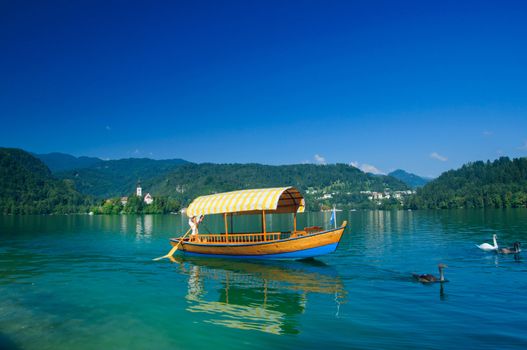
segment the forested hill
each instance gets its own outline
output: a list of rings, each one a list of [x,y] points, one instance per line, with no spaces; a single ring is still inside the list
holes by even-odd
[[[388,188],[392,190],[404,190],[408,188],[404,183],[392,177],[367,174],[354,167],[345,164],[325,165],[304,164],[275,166],[256,164],[186,164],[179,167],[169,174],[145,182],[145,187],[154,194],[162,194],[177,198],[185,205],[197,196],[214,193],[242,189],[287,186],[295,186],[304,194],[311,209],[318,210],[324,202],[321,197],[331,195],[326,200],[328,204],[333,203],[345,205],[352,203],[368,202],[367,196],[361,195],[360,191],[377,191],[381,192]]]
[[[138,180],[144,182],[154,178],[159,178],[169,173],[178,167],[189,162],[180,159],[156,160],[145,158],[130,158],[126,159],[103,161],[88,167],[55,173],[57,177],[74,181],[77,189],[82,193],[88,194],[100,198],[107,198],[127,195],[134,192]]]
[[[69,213],[86,211],[87,205],[86,197],[77,192],[74,188],[73,182],[69,180],[56,180],[44,163],[27,152],[19,149],[5,148],[0,148],[0,214],[35,214],[58,213]]]
[[[467,164],[459,169],[447,171],[440,176],[417,191],[416,195],[411,198],[407,204],[411,208],[417,209],[422,208],[436,209],[455,208],[498,208],[521,207],[527,206],[527,158],[519,158],[511,160],[507,157],[503,157],[491,162],[479,161]]]

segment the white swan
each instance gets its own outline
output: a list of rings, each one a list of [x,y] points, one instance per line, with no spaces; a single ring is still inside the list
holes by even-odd
[[[484,243],[480,245],[475,245],[479,248],[485,251],[494,251],[498,250],[497,238],[497,234],[493,234],[493,245],[491,245],[488,243]]]

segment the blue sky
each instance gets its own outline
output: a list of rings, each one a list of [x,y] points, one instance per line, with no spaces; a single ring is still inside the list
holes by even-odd
[[[349,163],[383,173],[400,168],[426,176],[436,176],[469,161],[492,159],[505,155],[512,157],[527,156],[527,2],[493,1],[342,1],[210,1],[100,1],[3,1],[0,5],[0,145],[42,153],[55,151],[113,159],[126,157],[181,158],[196,162],[255,162],[269,164],[287,164],[308,162]]]

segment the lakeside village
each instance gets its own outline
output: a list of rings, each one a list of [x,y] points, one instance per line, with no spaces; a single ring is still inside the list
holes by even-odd
[[[310,189],[306,190],[305,198],[315,205],[311,208],[320,208],[321,212],[331,210],[335,205],[338,209],[345,210],[368,209],[402,209],[408,197],[415,194],[415,190],[392,191],[387,187],[383,192],[371,191],[369,190],[357,192],[324,191],[324,190]]]
[[[316,211],[326,211],[330,210],[335,206],[340,210],[373,209],[401,209],[404,205],[405,199],[409,196],[415,194],[415,190],[393,191],[386,189],[382,192],[371,191],[349,192],[329,191],[314,189],[311,188],[305,191],[305,196],[308,201],[312,203],[309,209]],[[143,189],[140,181],[138,181],[135,193],[128,196],[106,199],[99,204],[90,208],[89,215],[100,214],[151,214],[184,213],[185,209],[178,200],[166,197],[158,197],[154,198],[150,193],[143,194]]]

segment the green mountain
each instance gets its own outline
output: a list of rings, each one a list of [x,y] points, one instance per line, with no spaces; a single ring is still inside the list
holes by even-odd
[[[72,213],[86,210],[88,203],[87,198],[76,191],[72,180],[58,180],[53,177],[50,171],[42,161],[23,150],[8,148],[0,148],[0,213],[7,214],[29,214]]]
[[[112,161],[106,161],[87,168],[58,173],[59,177],[72,180],[79,191],[102,199],[128,195],[134,191],[138,178],[141,182],[144,192],[149,192],[155,196],[168,196],[177,200],[184,205],[188,205],[191,200],[200,195],[241,189],[285,186],[292,185],[298,187],[307,197],[312,209],[318,209],[322,206],[337,203],[344,207],[354,204],[362,203],[369,208],[371,204],[365,195],[359,191],[383,191],[388,188],[392,190],[405,190],[409,188],[403,183],[392,177],[367,174],[356,168],[344,164],[330,165],[293,165],[275,166],[256,164],[195,164],[180,160],[123,159]]]
[[[149,179],[162,176],[173,171],[178,167],[189,162],[181,159],[157,160],[142,158],[130,158],[126,159],[103,161],[82,169],[77,169],[56,173],[57,177],[71,180],[75,183],[76,189],[82,193],[92,195],[98,198],[107,198],[127,195],[134,192],[138,180],[143,182]]]
[[[507,157],[503,157],[491,162],[478,161],[464,165],[459,169],[446,172],[417,191],[416,195],[410,198],[407,204],[409,208],[417,209],[422,208],[436,209],[457,208],[498,208],[521,207],[527,206],[527,158],[518,158],[511,160]]]
[[[353,205],[368,207],[373,205],[362,191],[406,190],[408,186],[391,176],[380,176],[364,173],[358,169],[344,164],[330,165],[296,165],[274,166],[255,164],[193,164],[180,159],[164,160],[140,159],[135,158],[107,161],[92,159],[86,163],[78,162],[83,159],[61,154],[45,157],[47,161],[54,159],[55,169],[66,166],[81,166],[81,168],[54,173],[39,159],[24,151],[15,149],[2,149],[1,172],[2,186],[0,210],[5,213],[62,213],[84,211],[90,205],[96,202],[87,195],[103,200],[128,195],[134,192],[138,180],[141,180],[144,192],[150,192],[161,201],[158,205],[160,211],[172,210],[180,203],[187,205],[191,200],[200,195],[249,188],[285,186],[295,186],[305,193],[309,208],[317,210],[321,207],[337,204],[342,207]],[[100,202],[102,207],[96,207],[99,212],[118,212],[123,210],[117,200],[110,202]],[[139,205],[134,212],[143,212]]]
[[[288,186],[294,186],[303,192],[307,201],[308,209],[317,210],[321,207],[336,204],[342,207],[348,207],[352,204],[357,206],[361,203],[368,207],[372,206],[365,193],[361,195],[360,191],[383,191],[388,188],[392,190],[404,190],[409,189],[404,183],[390,176],[379,176],[365,173],[354,167],[345,164],[327,165],[319,165],[307,164],[274,166],[257,164],[191,164],[181,165],[168,174],[144,181],[145,188],[154,195],[162,194],[176,198],[184,205],[188,205],[191,200],[197,196],[240,189]]]
[[[399,191],[408,189],[407,181],[410,186],[417,186],[424,179],[400,170],[393,172],[388,176],[368,174],[346,164],[326,165],[309,164],[274,166],[258,164],[193,164],[180,159],[164,160],[140,159],[133,158],[109,161],[103,161],[96,158],[72,157],[61,155],[46,158],[48,162],[55,157],[55,169],[75,164],[81,168],[53,173],[40,159],[20,149],[0,148],[0,214],[32,214],[85,212],[95,202],[88,195],[101,199],[114,198],[133,193],[138,179],[142,181],[144,192],[149,192],[159,199],[156,207],[142,208],[142,201],[124,208],[118,200],[100,202],[96,209],[102,212],[164,212],[176,210],[180,202],[184,207],[197,196],[240,189],[285,186],[293,185],[302,191],[306,198],[308,209],[317,210],[330,207],[335,204],[340,208],[389,208],[401,206],[399,201],[394,198],[380,202],[367,199],[371,192]],[[459,169],[445,172],[441,176],[418,189],[416,195],[404,198],[405,205],[409,208],[418,209],[422,208],[439,209],[446,208],[527,207],[527,158],[510,159],[503,157],[494,161],[468,163]]]
[[[68,154],[53,152],[55,153],[41,154],[32,154],[46,164],[49,169],[54,173],[62,171],[89,167],[95,164],[102,162],[104,160],[94,157],[85,157],[87,156],[76,157]]]
[[[409,187],[414,188],[422,187],[432,180],[430,179],[422,177],[421,177],[412,173],[409,173],[403,170],[399,169],[389,173],[388,175],[393,177],[403,182],[409,186]]]

